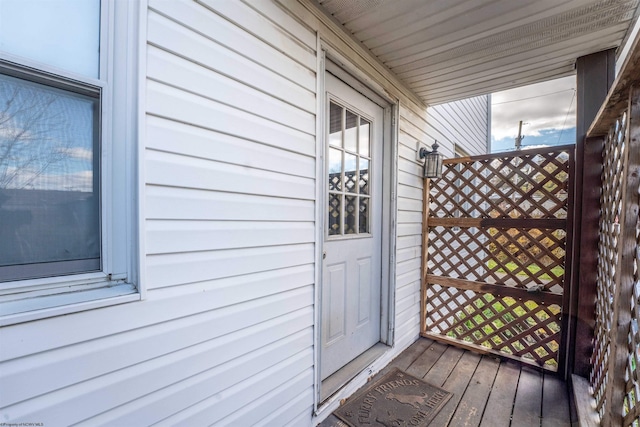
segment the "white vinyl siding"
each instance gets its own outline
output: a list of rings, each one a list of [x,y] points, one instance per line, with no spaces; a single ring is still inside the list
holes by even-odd
[[[316,238],[316,104],[317,33],[399,101],[397,161],[397,216],[395,314],[395,346],[384,358],[389,361],[419,336],[422,199],[422,164],[416,160],[416,139],[428,143],[446,132],[439,123],[431,124],[425,107],[371,57],[330,21],[321,21],[310,12],[311,2],[294,0],[195,1],[151,0],[147,11],[146,86],[143,170],[144,186],[145,297],[143,301],[1,328],[0,413],[14,422],[44,422],[48,425],[219,425],[311,426],[314,420],[314,314]],[[453,153],[454,139],[438,140],[445,151]]]
[[[424,107],[401,103],[399,128],[398,191],[398,226],[396,252],[396,346],[403,349],[415,341],[419,336],[420,316],[420,299],[423,189],[423,162],[416,159],[417,140],[430,145],[433,141],[427,133],[428,128]]]
[[[490,95],[485,95],[433,106],[428,108],[428,118],[430,125],[430,136],[441,142],[447,141],[452,146],[457,145],[464,149],[469,155],[476,155],[485,154],[489,152],[490,131],[489,125],[490,121]],[[444,152],[446,157],[454,157],[454,151],[448,149]]]
[[[209,329],[221,329],[221,322],[240,325],[199,345],[209,345],[221,353],[174,386],[172,391],[155,392],[145,398],[154,403],[153,419],[135,418],[141,423],[161,421],[160,425],[201,425],[206,424],[251,425],[269,416],[281,426],[307,409],[309,420],[313,397],[313,323],[315,212],[315,37],[305,30],[301,40],[293,25],[280,26],[242,2],[189,2],[149,1],[146,170],[147,174],[147,263],[148,299],[176,298],[185,291],[219,293],[225,297],[210,306]],[[137,413],[133,410],[117,419],[126,424]],[[233,313],[234,318],[224,319],[225,312]]]

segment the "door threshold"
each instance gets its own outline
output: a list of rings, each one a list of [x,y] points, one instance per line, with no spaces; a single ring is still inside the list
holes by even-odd
[[[320,402],[324,402],[328,398],[340,389],[388,350],[390,347],[385,344],[379,342],[361,354],[321,382],[320,393]]]

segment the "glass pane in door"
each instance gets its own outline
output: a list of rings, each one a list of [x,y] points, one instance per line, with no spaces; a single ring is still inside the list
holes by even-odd
[[[330,122],[329,131],[329,144],[338,147],[342,147],[342,126],[343,108],[336,104],[332,103],[330,105],[329,124]]]
[[[370,138],[371,122],[363,118],[356,112],[350,110],[334,102],[330,102],[329,113],[329,145],[327,159],[328,185],[328,236],[356,235],[370,233],[369,218],[371,162]]]
[[[345,135],[344,144],[345,149],[352,152],[357,152],[358,139],[358,116],[346,109],[345,131]]]
[[[359,138],[359,154],[362,156],[369,157],[370,149],[370,122],[362,118],[360,119]]]
[[[329,235],[341,235],[341,218],[342,202],[341,204],[342,194],[329,194],[328,214],[329,218]]]

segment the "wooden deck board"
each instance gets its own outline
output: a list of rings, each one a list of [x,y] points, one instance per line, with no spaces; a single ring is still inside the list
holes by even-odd
[[[453,393],[453,395],[447,403],[438,413],[431,423],[433,426],[447,426],[457,408],[482,357],[477,354],[469,352],[464,352],[458,363],[442,386],[443,389]],[[427,375],[425,380],[432,383]]]
[[[431,423],[429,427],[524,427],[528,426],[545,427],[570,427],[569,401],[566,384],[558,379],[555,375],[544,373],[540,370],[511,361],[500,360],[488,355],[481,355],[427,339],[421,338],[395,359],[372,379],[375,381],[395,366],[413,375],[453,393],[453,396]],[[332,415],[321,423],[320,427],[344,427],[344,424]]]
[[[524,366],[521,370],[513,411],[512,420],[512,425],[520,427],[539,427],[541,422],[542,396],[542,373],[538,370]]]
[[[454,427],[477,427],[480,423],[495,379],[500,365],[499,360],[493,357],[488,356],[484,356],[480,362],[460,402],[457,407],[449,426]]]
[[[420,357],[423,353],[434,341],[427,339],[420,339],[410,346],[378,373],[377,377],[381,377],[387,373],[393,368],[399,368],[397,369],[405,370]]]
[[[458,363],[460,359],[465,352],[466,351],[452,346],[448,346],[442,355],[432,367],[423,377],[425,381],[437,386],[442,386]]]
[[[541,427],[570,427],[569,399],[568,398],[566,384],[552,374],[545,373],[543,377],[543,387],[542,396],[543,400],[542,407],[542,420]]]
[[[509,361],[503,361],[500,365],[487,402],[480,425],[480,427],[509,427],[511,423],[511,416],[515,399],[520,372],[520,366],[517,362]]]
[[[407,373],[418,378],[423,378],[424,376],[440,358],[446,350],[448,346],[444,344],[434,341],[406,370]]]

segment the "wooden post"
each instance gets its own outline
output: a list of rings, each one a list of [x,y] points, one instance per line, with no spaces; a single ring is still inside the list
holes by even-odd
[[[604,147],[604,138],[600,137],[588,138],[577,152],[576,161],[576,170],[581,170],[576,175],[575,199],[574,240],[572,259],[571,303],[575,330],[568,348],[573,348],[573,367],[572,372],[585,378],[589,377],[595,325],[595,306],[597,287],[596,281],[598,260],[599,226],[600,208],[600,194],[602,186],[602,155]]]
[[[609,359],[609,383],[607,387],[605,409],[603,419],[603,426],[623,426],[623,405],[626,388],[625,374],[629,355],[628,342],[631,320],[631,300],[633,296],[634,276],[634,260],[636,256],[637,244],[635,236],[639,210],[640,166],[640,88],[632,87],[629,94],[627,132],[627,148],[623,165],[622,209],[619,220],[620,228],[619,244],[620,248],[616,270],[616,288],[613,304],[614,309],[612,326],[610,331],[611,345]]]
[[[430,179],[425,178],[423,182],[423,207],[422,230],[422,267],[421,271],[422,275],[421,280],[420,301],[421,305],[420,312],[420,334],[426,334],[426,308],[427,292],[428,256],[428,249],[429,233],[428,222],[430,198]]]
[[[615,78],[615,48],[578,58],[576,64],[577,103],[575,184],[574,199],[573,245],[571,282],[566,290],[570,293],[568,313],[570,327],[566,329],[563,339],[574,352],[567,355],[567,365],[558,369],[563,370],[565,379],[572,372],[584,377],[589,377],[593,335],[596,286],[595,267],[597,263],[598,234],[599,193],[601,182],[603,138],[586,138],[587,130],[596,116]]]

